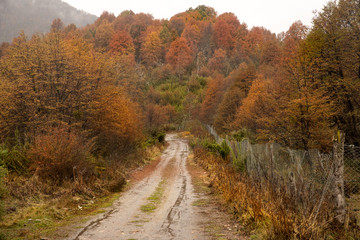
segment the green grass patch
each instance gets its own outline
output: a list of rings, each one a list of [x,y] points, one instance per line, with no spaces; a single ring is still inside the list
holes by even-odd
[[[130,222],[132,223],[146,223],[151,221],[149,219],[145,219],[143,220],[134,220]]]
[[[200,199],[195,201],[191,204],[194,206],[204,206],[208,205],[208,200],[206,199]]]
[[[115,200],[119,198],[120,194],[116,193],[108,196],[99,198],[92,200],[85,200],[82,196],[77,199],[76,204],[71,196],[51,201],[39,200],[35,203],[33,202],[29,202],[27,207],[19,208],[13,213],[5,215],[3,219],[0,223],[0,240],[5,239],[38,239],[42,237],[50,236],[58,229],[65,226],[80,221],[76,216],[80,216],[82,221],[86,222],[88,216],[96,215],[105,211],[104,208],[111,206]]]
[[[148,202],[147,204],[141,206],[140,209],[142,212],[146,212],[150,213],[155,211],[157,207],[161,202],[161,201],[165,188],[166,181],[164,180],[162,180],[157,187],[154,192],[151,196],[147,198]]]
[[[214,236],[218,237],[222,237],[226,235],[225,234],[219,233],[214,233]]]
[[[155,208],[156,210],[156,205],[153,203],[149,203],[145,205],[142,205],[141,207],[141,211],[146,212],[154,212]]]

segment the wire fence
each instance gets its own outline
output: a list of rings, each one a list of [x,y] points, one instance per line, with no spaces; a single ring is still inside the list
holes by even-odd
[[[325,154],[316,149],[308,150],[294,150],[276,143],[258,144],[251,144],[247,139],[240,142],[220,138],[211,126],[208,126],[208,130],[215,138],[218,143],[225,141],[230,148],[232,165],[240,171],[244,171],[248,176],[252,178],[258,187],[262,188],[269,187],[274,190],[276,194],[285,195],[289,197],[300,212],[306,216],[314,217],[314,222],[319,213],[323,210],[331,214],[342,223],[344,223],[346,212],[357,218],[357,225],[360,221],[360,147],[352,146],[344,144],[344,139],[334,143],[334,148],[331,153]]]
[[[360,222],[360,147],[352,145],[345,145],[344,148],[344,192],[348,206],[349,211],[355,213],[356,219],[359,224]]]

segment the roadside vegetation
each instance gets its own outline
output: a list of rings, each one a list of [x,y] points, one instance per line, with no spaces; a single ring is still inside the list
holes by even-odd
[[[253,178],[243,169],[230,160],[230,154],[225,142],[217,144],[209,134],[204,127],[201,134],[198,129],[197,135],[189,135],[189,142],[193,152],[193,161],[206,171],[208,179],[208,185],[234,216],[241,226],[241,234],[248,236],[252,239],[358,239],[360,235],[356,220],[352,219],[354,213],[350,213],[345,227],[338,224],[331,206],[326,204],[315,212],[313,208],[309,218],[304,213],[305,206],[299,207],[296,202],[287,194],[281,194],[268,182],[264,179],[260,182]],[[203,202],[194,202],[194,206],[204,204]]]
[[[44,209],[55,207],[52,201],[71,205],[81,211],[97,199],[119,191],[125,186],[128,172],[151,157],[152,149],[165,141],[165,131],[188,130],[195,136],[203,135],[203,124],[213,125],[218,133],[237,139],[248,138],[253,143],[276,142],[294,149],[319,149],[325,152],[330,150],[333,130],[342,130],[346,136],[346,144],[360,146],[360,114],[358,97],[360,93],[359,5],[357,0],[329,1],[314,17],[313,26],[307,27],[297,20],[286,32],[275,34],[262,27],[249,28],[232,13],[217,14],[213,8],[202,6],[177,14],[168,20],[158,20],[148,14],[125,11],[118,15],[105,12],[92,24],[79,28],[72,24],[66,26],[60,19],[53,20],[50,33],[27,36],[22,32],[10,43],[0,44],[0,200],[1,232],[22,238],[34,236],[57,221],[77,213],[63,205],[49,212],[48,220],[38,221],[37,205]],[[227,174],[236,189],[226,190],[230,196],[248,196],[244,199],[230,200],[237,212],[243,211],[240,205],[251,206],[246,215],[245,222],[272,221],[274,228],[268,230],[269,236],[291,236],[284,233],[299,231],[302,222],[275,204],[269,203],[269,209],[263,209],[260,203],[281,200],[271,199],[268,192],[259,193],[243,185],[243,179],[222,165],[230,152],[225,143],[216,145],[210,140],[201,139],[203,149],[195,151],[201,165],[206,168],[213,164],[217,165],[219,179]],[[307,238],[306,233],[291,235],[296,238]],[[244,166],[239,162],[236,167],[240,171]],[[207,156],[204,151],[214,153]]]

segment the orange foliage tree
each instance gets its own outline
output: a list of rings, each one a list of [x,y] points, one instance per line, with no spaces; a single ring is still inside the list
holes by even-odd
[[[273,82],[270,80],[262,77],[258,77],[253,83],[250,90],[248,95],[242,102],[236,113],[232,128],[235,129],[240,129],[246,127],[256,133],[258,140],[274,140],[273,137],[276,132],[280,132],[276,129],[278,128],[282,129],[283,125],[281,122],[275,122],[275,121],[284,119],[282,118],[278,118],[277,114],[282,112],[283,106],[276,102],[274,92],[275,94]]]
[[[139,135],[140,126],[132,127],[140,122],[131,111],[136,111],[134,105],[127,99],[123,93],[112,93],[110,88],[103,87],[111,85],[113,76],[106,74],[106,59],[99,56],[92,50],[92,46],[80,38],[76,37],[70,38],[64,38],[59,32],[53,32],[43,37],[35,35],[32,39],[27,40],[25,34],[15,39],[8,52],[1,60],[0,66],[1,70],[0,78],[6,94],[0,96],[0,103],[3,110],[0,119],[1,126],[0,130],[2,139],[14,140],[16,131],[21,141],[32,141],[37,134],[46,132],[55,127],[64,127],[93,133],[97,132],[99,124],[111,126],[114,131],[107,134],[108,140],[116,135],[117,140],[127,138],[118,143],[130,143],[130,139],[135,141]],[[113,96],[113,102],[109,99],[105,100],[94,97],[100,95],[104,98]],[[104,113],[103,118],[97,118],[96,112]],[[95,104],[99,101],[103,104]],[[120,107],[121,103],[126,107]],[[109,105],[112,109],[110,113]],[[105,121],[100,124],[100,120]]]
[[[177,36],[181,36],[182,33],[185,27],[185,21],[183,17],[176,15],[172,17],[169,22],[169,28],[174,30],[176,32]]]
[[[227,51],[228,52],[232,51],[234,49],[239,38],[240,31],[242,27],[239,21],[236,16],[232,13],[224,13],[219,16],[216,20],[215,24],[214,25],[214,32],[213,34],[214,42],[217,48],[221,48]]]
[[[199,24],[192,23],[188,23],[185,28],[182,34],[182,38],[183,36],[187,41],[190,47],[191,52],[194,57],[198,51],[198,45],[200,41],[201,37],[201,31],[200,26],[197,25]]]
[[[222,101],[217,110],[216,116],[214,120],[214,125],[217,131],[222,132],[229,132],[233,130],[232,123],[235,117],[236,111],[242,104],[242,100],[247,97],[248,93],[253,81],[256,77],[256,69],[252,66],[248,66],[244,63],[231,73],[227,79],[232,84],[228,91],[226,92]]]
[[[153,18],[150,14],[138,13],[140,14],[135,14],[133,17],[129,31],[129,32],[131,36],[134,41],[135,51],[135,58],[137,62],[141,62],[141,54],[140,52],[143,44],[144,44],[146,36],[146,32],[148,28],[152,23],[153,25]]]
[[[214,54],[211,59],[209,59],[208,65],[209,69],[213,72],[217,71],[220,73],[221,73],[226,76],[229,74],[230,69],[230,65],[229,60],[227,56],[226,51],[222,49],[218,49],[216,50],[215,50]]]
[[[142,47],[141,52],[142,60],[146,65],[151,66],[155,66],[163,62],[164,58],[163,47],[162,40],[160,39],[159,32],[154,31],[149,34],[146,38],[145,42]]]
[[[262,59],[270,62],[272,59],[272,54],[276,54],[276,52],[273,53],[268,51],[277,50],[274,45],[277,40],[276,35],[272,33],[268,30],[262,27],[253,27],[241,42],[242,49],[251,60],[254,64],[259,65]],[[271,49],[265,49],[265,47],[269,48]]]
[[[105,155],[116,152],[126,152],[135,148],[133,145],[141,140],[142,134],[141,130],[142,126],[139,107],[127,97],[121,89],[112,87],[107,87],[99,90],[91,103],[90,110],[89,126],[94,136],[96,136],[97,150],[98,151]]]
[[[226,86],[225,79],[222,74],[216,74],[214,77],[209,79],[208,82],[207,90],[206,91],[204,100],[202,104],[200,112],[200,116],[203,122],[208,124],[212,124],[218,107],[221,102]]]
[[[180,78],[183,73],[185,73],[187,67],[189,67],[192,62],[191,50],[190,49],[188,45],[186,40],[182,37],[181,37],[177,39],[171,44],[171,45],[169,50],[166,56],[167,61],[172,67],[174,72],[175,72]]]
[[[162,130],[165,125],[166,124],[170,122],[168,121],[174,121],[175,111],[174,107],[170,105],[162,106],[157,104],[151,103],[150,103],[146,106],[145,115],[145,120],[146,128],[151,131],[157,130]]]
[[[112,23],[115,19],[115,18],[114,14],[107,12],[109,11],[104,11],[100,16],[95,22],[95,26],[99,26],[103,24],[105,24]]]
[[[95,34],[94,35],[94,39],[93,39],[96,50],[100,52],[104,53],[109,51],[109,45],[111,40],[114,33],[114,31],[111,24],[106,22],[107,23],[102,24],[96,28]]]
[[[133,40],[130,35],[127,32],[123,31],[118,31],[114,33],[109,43],[109,48],[110,52],[115,53],[121,54],[125,54],[127,55],[131,53],[134,53],[135,49],[134,47]]]
[[[14,41],[7,55],[3,57],[1,62],[2,76],[3,81],[6,82],[6,89],[10,94],[5,101],[10,105],[1,107],[7,110],[5,115],[2,115],[1,120],[6,122],[2,134],[5,137],[13,134],[16,128],[23,136],[32,136],[43,127],[56,124],[70,124],[80,123],[82,118],[86,115],[86,110],[92,94],[98,85],[101,78],[100,74],[97,70],[98,64],[89,44],[78,38],[69,39],[65,40],[60,33],[51,33],[44,37],[34,35],[31,40],[26,40],[26,36],[22,35]]]
[[[335,114],[333,119],[336,127],[344,131],[346,135],[346,141],[352,144],[360,145],[360,104],[359,100],[360,90],[360,58],[359,41],[360,31],[358,26],[360,13],[359,1],[355,0],[341,0],[334,2],[329,2],[324,8],[314,19],[314,25],[309,34],[305,42],[302,54],[305,59],[312,64],[312,73],[316,78],[317,85],[324,87],[327,94],[334,103],[334,110]]]
[[[260,76],[251,86],[248,96],[242,101],[242,105],[238,108],[233,125],[234,129],[245,127],[250,129],[257,134],[257,139],[263,141],[276,141],[295,148],[301,148],[305,149],[316,148],[326,149],[329,147],[331,138],[331,128],[332,104],[324,91],[309,81],[308,76],[299,74],[297,80],[284,72],[282,72],[280,77],[273,79],[268,79]]]

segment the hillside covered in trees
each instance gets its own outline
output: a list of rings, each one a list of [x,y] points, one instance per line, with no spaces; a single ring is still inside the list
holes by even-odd
[[[356,1],[342,1],[338,3],[330,2],[314,19],[314,24],[310,29],[299,22],[294,22],[288,31],[277,35],[261,27],[249,28],[232,13],[217,15],[216,10],[203,5],[176,15],[169,20],[158,20],[148,14],[125,11],[118,16],[105,12],[91,25],[78,29],[73,24],[67,25],[60,20],[54,20],[51,33],[45,35],[19,36],[9,47],[5,44],[0,51],[2,58],[2,88],[7,94],[1,96],[5,109],[9,109],[8,101],[15,104],[17,108],[22,105],[6,98],[19,93],[26,85],[32,92],[21,95],[25,98],[40,95],[33,104],[33,114],[38,117],[44,113],[43,121],[49,121],[49,112],[43,104],[52,104],[51,111],[59,111],[58,103],[66,103],[56,96],[41,96],[50,92],[46,89],[58,89],[54,93],[59,94],[59,86],[65,81],[61,90],[70,94],[78,93],[79,97],[94,96],[87,90],[103,88],[102,79],[112,87],[122,88],[125,95],[141,108],[141,121],[145,129],[181,128],[188,127],[195,121],[213,125],[219,133],[234,134],[242,130],[258,141],[275,141],[297,148],[317,148],[326,149],[330,142],[333,129],[345,130],[348,143],[359,145],[359,103],[357,99],[360,88],[358,5]],[[4,121],[2,136],[7,139],[16,130],[30,137],[27,131],[37,129],[28,125],[33,116],[25,116],[21,121],[15,110],[3,112],[0,121]],[[79,98],[71,98],[65,94],[67,101],[71,99],[75,102],[63,107],[63,113],[67,112],[70,117],[60,118],[69,126],[75,124],[72,108],[79,112],[80,117],[86,116]],[[65,54],[69,61],[77,61],[72,55],[78,56],[80,62],[68,64],[70,68],[60,61],[65,61],[61,54]],[[90,78],[97,79],[96,86],[88,86],[81,92],[82,84],[91,84]],[[28,112],[31,100],[24,99],[22,107]],[[90,71],[81,68],[89,66],[91,62],[99,66]],[[76,71],[76,78],[83,79],[71,89]],[[94,55],[88,60],[83,58],[89,54]],[[59,115],[52,119],[58,121]],[[39,92],[38,87],[45,88]]]
[[[0,169],[5,169],[11,179],[28,179],[34,176],[47,181],[51,186],[62,186],[68,181],[72,182],[81,178],[98,193],[112,188],[114,183],[110,177],[118,176],[116,169],[123,170],[132,155],[155,143],[163,141],[163,132],[170,130],[188,130],[195,134],[205,124],[213,125],[219,133],[238,139],[246,137],[257,143],[274,142],[296,149],[319,149],[325,152],[331,148],[332,137],[335,130],[344,130],[347,144],[360,145],[360,5],[358,0],[330,1],[314,18],[312,27],[304,26],[300,21],[294,22],[287,31],[277,35],[262,27],[249,28],[232,13],[217,14],[215,9],[203,6],[180,13],[167,20],[155,19],[149,14],[125,11],[117,16],[105,11],[93,24],[78,28],[72,22],[81,26],[94,17],[87,15],[78,15],[73,11],[68,16],[63,8],[56,5],[57,1],[35,0],[30,3],[51,5],[61,19],[53,20],[50,33],[32,35],[20,34],[9,44],[0,45]],[[4,10],[4,4],[14,6],[18,0],[2,2],[0,9],[1,27],[8,26],[15,30],[13,19],[23,18],[31,27],[28,32],[47,30],[48,18],[54,18],[48,7],[39,8],[48,13],[44,19],[39,19],[39,24],[26,21],[29,15]],[[8,180],[10,192],[16,199],[31,192],[11,191],[16,181]],[[0,28],[1,36],[9,36],[14,33]],[[23,5],[30,15],[30,5]],[[52,195],[48,188],[40,190]],[[105,181],[105,185],[98,184],[98,179]],[[118,179],[122,186],[125,179]],[[73,191],[86,191],[79,188]],[[74,22],[74,16],[80,22]]]
[[[118,85],[128,88],[126,92],[142,106],[145,126],[149,128],[159,128],[168,124],[185,127],[193,120],[199,120],[204,123],[214,125],[219,132],[228,134],[245,131],[258,141],[275,141],[297,148],[316,148],[325,149],[330,145],[333,129],[339,129],[345,131],[348,143],[359,145],[359,104],[357,98],[359,91],[359,60],[358,17],[359,7],[356,1],[339,1],[338,3],[330,2],[323,10],[315,16],[313,26],[309,28],[298,22],[293,23],[288,31],[277,35],[261,27],[254,27],[250,29],[232,13],[217,14],[215,9],[203,6],[175,15],[169,20],[158,20],[147,14],[135,14],[130,11],[122,12],[118,17],[106,12],[93,24],[73,32],[65,31],[67,35],[75,35],[94,47],[94,51],[105,56],[112,61],[112,70]]]
[[[74,24],[79,27],[81,27],[94,22],[97,17],[95,16],[76,9],[68,4],[60,0],[0,0],[0,42],[9,42],[23,30],[26,34],[43,33],[49,32],[52,19],[59,18],[66,24]]]

